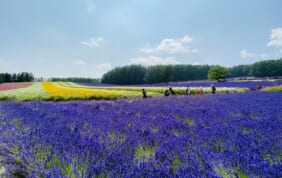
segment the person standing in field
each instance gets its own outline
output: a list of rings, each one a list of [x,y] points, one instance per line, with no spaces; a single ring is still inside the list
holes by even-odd
[[[169,89],[165,91],[164,95],[167,96],[171,96],[175,95],[175,93],[172,88],[173,87],[169,87]]]
[[[199,94],[202,95],[204,94],[204,91],[202,87],[200,87],[199,90]]]
[[[147,98],[146,90],[143,88],[142,89],[143,98]]]
[[[213,85],[211,85],[211,90],[212,94],[215,94],[216,90],[216,87]]]
[[[258,85],[257,83],[256,88],[258,90],[262,89],[262,87],[259,83]]]
[[[191,90],[189,84],[186,89],[186,95],[190,95],[191,94]]]

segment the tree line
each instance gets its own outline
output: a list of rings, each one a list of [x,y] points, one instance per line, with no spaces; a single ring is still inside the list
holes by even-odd
[[[215,79],[219,81],[227,77],[233,78],[240,77],[246,77],[250,76],[259,77],[273,77],[282,76],[282,58],[275,60],[267,60],[261,61],[248,65],[238,65],[228,68],[222,66],[214,65],[192,65],[188,64],[176,65],[158,65],[146,67],[141,65],[132,65],[120,67],[117,67],[107,72],[103,75],[101,79],[85,78],[78,77],[62,78],[52,78],[48,80],[55,81],[75,82],[96,83],[108,83],[125,85],[126,84],[162,83],[169,82],[187,81],[196,80]],[[21,82],[42,81],[42,78],[35,79],[32,73],[24,72],[18,73],[0,73],[0,83],[9,82]]]
[[[268,60],[260,61],[250,65],[238,65],[231,68],[229,68],[229,76],[232,77],[255,76],[253,77],[271,77],[282,76],[282,57],[281,59],[273,60]]]
[[[34,81],[34,77],[32,73],[24,72],[20,72],[22,73],[0,73],[0,83],[9,82],[29,82]]]
[[[219,80],[228,77],[232,78],[252,76],[257,77],[271,77],[282,76],[282,58],[275,60],[268,60],[257,62],[253,64],[247,65],[239,65],[228,68],[222,66],[214,65],[192,65],[188,64],[178,65],[158,65],[146,67],[141,65],[132,65],[121,67],[117,67],[109,71],[102,76],[101,82],[103,83],[122,84],[120,85],[127,84],[161,83],[170,82],[186,81],[193,80],[215,79]],[[218,77],[210,77],[217,74],[213,72],[222,74]]]
[[[57,82],[59,81],[66,82],[74,82],[89,83],[100,83],[100,79],[89,78],[77,77],[70,77],[68,78],[53,78],[49,79],[53,82]]]

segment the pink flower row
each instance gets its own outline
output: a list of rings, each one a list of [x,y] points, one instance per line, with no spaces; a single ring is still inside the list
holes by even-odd
[[[32,85],[32,82],[23,82],[21,83],[6,83],[0,84],[0,91],[3,91],[15,89],[28,87]]]

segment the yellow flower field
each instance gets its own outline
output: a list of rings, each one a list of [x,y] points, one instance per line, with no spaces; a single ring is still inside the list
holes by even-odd
[[[59,99],[83,99],[98,98],[96,99],[106,96],[104,95],[109,95],[109,93],[102,92],[100,91],[96,91],[92,89],[88,89],[72,88],[64,86],[61,82],[44,82],[42,83],[43,89],[44,89],[53,97]],[[114,98],[118,96],[111,95],[112,98]]]

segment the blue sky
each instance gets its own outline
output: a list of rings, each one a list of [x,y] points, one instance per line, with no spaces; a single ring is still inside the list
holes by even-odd
[[[101,77],[103,73],[115,67],[136,63],[144,65],[167,64],[217,64],[228,67],[240,64],[249,64],[262,60],[282,58],[282,0],[161,0],[0,0],[0,72],[20,72],[24,71],[31,72],[38,77]]]

